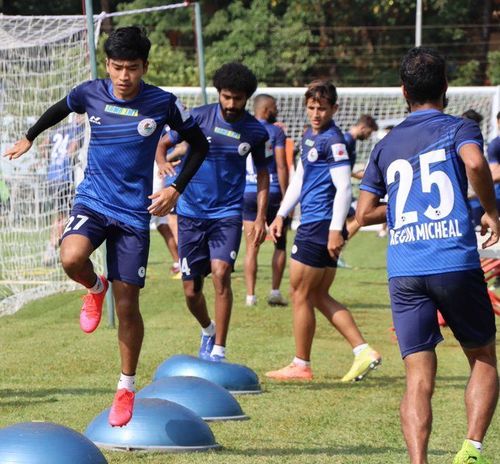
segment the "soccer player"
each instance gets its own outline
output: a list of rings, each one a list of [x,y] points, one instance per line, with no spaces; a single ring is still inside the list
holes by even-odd
[[[168,212],[202,162],[208,148],[207,142],[201,131],[174,95],[142,82],[148,66],[148,55],[151,43],[139,27],[123,27],[112,32],[104,44],[109,79],[88,81],[75,87],[67,96],[46,111],[24,137],[4,154],[11,159],[17,158],[29,150],[38,135],[73,112],[88,115],[91,128],[87,166],[84,179],[78,187],[71,214],[64,232],[60,249],[61,263],[68,277],[88,288],[80,315],[80,326],[83,331],[89,333],[96,329],[101,318],[103,299],[111,281],[119,323],[118,336],[122,371],[109,417],[110,425],[123,426],[131,419],[133,409],[136,370],[144,333],[143,323],[139,307],[139,292],[144,285],[149,248],[149,230],[150,214],[162,215]],[[155,150],[164,124],[177,130],[191,144],[192,152],[173,186],[151,195]],[[89,257],[105,239],[107,243],[107,256],[108,276],[97,276]]]
[[[209,141],[210,146],[208,155],[177,204],[179,249],[183,282],[187,306],[202,328],[202,333],[199,357],[216,362],[225,361],[225,349],[232,307],[231,275],[240,245],[242,228],[242,207],[245,184],[246,158],[250,152],[257,171],[257,211],[253,228],[246,232],[255,245],[260,244],[265,238],[265,228],[269,183],[269,177],[265,155],[265,143],[268,138],[266,129],[245,110],[246,103],[257,87],[256,77],[247,67],[239,63],[227,63],[215,72],[213,82],[219,94],[219,102],[193,109],[192,115]],[[211,272],[215,293],[215,323],[210,319],[203,290],[204,277]]]
[[[481,453],[481,444],[493,416],[498,397],[498,378],[495,348],[495,320],[479,260],[476,239],[467,206],[467,178],[471,183],[485,210],[482,220],[482,235],[489,227],[491,234],[482,247],[489,247],[498,241],[499,225],[491,175],[482,152],[483,140],[478,125],[473,121],[444,114],[447,85],[445,60],[434,50],[419,47],[410,50],[402,60],[400,72],[404,97],[409,105],[410,115],[374,147],[362,182],[356,217],[362,226],[387,221],[390,233],[387,260],[390,296],[395,329],[406,370],[407,387],[401,405],[402,428],[412,464],[427,464],[427,450],[432,421],[431,400],[434,388],[437,364],[435,346],[443,340],[439,328],[436,309],[440,310],[461,346],[469,362],[471,371],[465,394],[468,427],[466,439],[453,464],[488,463]],[[378,202],[388,192],[388,205],[382,205]]]
[[[355,356],[353,365],[342,381],[362,380],[370,371],[381,363],[381,356],[368,345],[361,334],[349,310],[329,295],[329,289],[335,277],[337,260],[345,241],[343,230],[351,199],[351,167],[343,135],[332,119],[338,108],[336,88],[330,81],[316,80],[309,84],[305,97],[306,113],[312,127],[304,132],[301,144],[301,157],[276,217],[270,227],[271,235],[275,241],[282,235],[285,219],[299,201],[301,205],[301,220],[292,249],[290,268],[290,281],[293,310],[293,328],[295,340],[295,356],[291,364],[281,369],[266,373],[267,377],[279,380],[289,380],[294,379],[313,380],[310,358],[316,322],[314,309],[317,308],[351,345]]]
[[[285,151],[286,136],[282,128],[275,124],[278,113],[276,101],[272,96],[265,94],[259,94],[254,99],[254,115],[267,131],[269,138],[266,147],[270,161],[268,168],[270,177],[270,185],[269,202],[267,212],[266,222],[269,226],[275,217],[288,184],[288,169]],[[246,300],[246,306],[254,306],[257,302],[255,291],[258,264],[257,260],[260,244],[255,244],[249,234],[253,227],[257,212],[257,179],[255,167],[251,157],[247,157],[247,164],[246,183],[244,195],[243,216],[243,224],[246,241],[246,251],[244,269],[247,293]],[[288,305],[280,291],[280,286],[286,262],[286,227],[284,232],[276,243],[272,259],[272,288],[267,300],[269,305],[284,306]]]

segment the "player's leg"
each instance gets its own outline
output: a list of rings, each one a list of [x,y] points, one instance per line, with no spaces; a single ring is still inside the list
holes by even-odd
[[[206,221],[198,220],[182,216],[178,216],[178,236],[179,252],[184,292],[186,304],[189,310],[201,326],[201,338],[199,352],[199,358],[206,358],[210,356],[215,340],[215,324],[210,318],[203,290],[204,277],[208,272],[210,264],[210,258],[206,233]]]
[[[268,299],[268,303],[272,306],[286,306],[288,303],[281,293],[280,288],[286,264],[286,244],[288,224],[288,220],[286,219],[283,227],[282,234],[274,245],[274,250],[272,260],[272,287]],[[271,224],[274,220],[279,209],[281,201],[281,194],[270,194],[267,218],[267,225]]]
[[[258,264],[257,262],[257,258],[259,250],[259,245],[254,245],[252,238],[250,236],[256,216],[257,210],[257,194],[254,192],[247,192],[244,194],[243,209],[243,232],[245,239],[246,252],[244,262],[244,271],[246,290],[246,306],[254,306],[257,302],[257,298],[255,294],[255,290]]]
[[[107,241],[107,255],[108,277],[113,283],[113,292],[118,323],[118,338],[121,363],[121,372],[113,405],[110,411],[109,420],[112,426],[124,426],[132,416],[135,387],[135,376],[144,335],[144,326],[139,307],[139,296],[140,290],[144,285],[150,245],[149,229],[138,229],[113,220],[108,230]]]
[[[106,237],[108,221],[106,217],[81,205],[75,205],[71,213],[62,237],[60,249],[60,257],[62,266],[68,277],[86,287],[88,292],[84,299],[80,316],[80,327],[87,333],[93,332],[97,327],[101,319],[102,307],[108,286],[108,282],[104,276],[98,276],[95,272],[90,257],[93,251],[100,246]]]
[[[401,403],[400,410],[402,428],[409,454],[411,464],[427,464],[427,452],[432,423],[432,412],[431,401],[434,390],[437,362],[435,352],[431,350],[417,352],[409,355],[404,358],[406,373],[406,389]]]
[[[157,228],[158,231],[163,238],[167,247],[172,258],[173,264],[171,270],[172,274],[176,274],[180,272],[179,261],[178,249],[176,240],[171,229],[169,225],[164,218],[159,218],[165,221],[160,222]]]
[[[434,350],[437,344],[443,340],[437,319],[437,311],[436,304],[429,294],[427,284],[426,277],[395,277],[390,279],[389,286],[393,319],[401,355],[404,360],[407,373],[407,388],[402,401],[400,410],[403,433],[406,441],[412,464],[427,463],[427,448],[432,422],[431,398],[433,393],[436,362]]]
[[[255,291],[258,264],[257,259],[259,249],[259,245],[255,245],[250,234],[253,228],[254,221],[243,220],[243,233],[245,238],[246,250],[244,261],[244,271],[246,291],[246,297],[245,306],[255,306],[257,302]]]
[[[212,279],[215,292],[215,303],[216,337],[215,344],[212,350],[210,359],[216,361],[220,361],[225,359],[227,338],[232,308],[233,296],[231,285],[231,274],[233,270],[241,240],[242,223],[240,217],[232,217],[212,220],[208,232],[208,240],[210,255]]]
[[[454,462],[460,464],[472,459],[479,463],[484,462],[481,453],[482,442],[493,416],[498,399],[499,392],[497,363],[495,347],[495,318],[488,294],[483,272],[480,268],[474,270],[442,274],[432,277],[431,287],[434,297],[438,302],[439,307],[449,326],[460,343],[468,359],[471,371],[465,394],[465,400],[467,416],[467,435],[462,448],[457,455]]]

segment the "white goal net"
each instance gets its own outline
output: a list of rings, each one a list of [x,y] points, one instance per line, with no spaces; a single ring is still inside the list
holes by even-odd
[[[0,315],[13,313],[30,300],[56,292],[73,289],[75,285],[66,277],[58,261],[58,241],[67,216],[76,183],[81,179],[85,162],[86,118],[74,115],[39,136],[29,152],[17,160],[10,161],[2,157],[0,161]],[[73,86],[90,78],[85,16],[36,17],[6,16],[0,15],[0,153],[17,141],[46,109],[69,93]],[[102,257],[98,255],[95,260],[102,263]]]

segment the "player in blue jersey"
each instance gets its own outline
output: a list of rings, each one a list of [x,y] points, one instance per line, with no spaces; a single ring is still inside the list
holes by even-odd
[[[266,222],[269,226],[275,217],[288,184],[288,169],[285,150],[286,136],[283,129],[274,124],[278,113],[276,101],[272,96],[265,94],[259,94],[254,99],[254,115],[264,127],[270,136],[266,146],[270,161],[268,168],[270,177],[270,185],[269,202],[267,212]],[[246,240],[246,250],[244,268],[246,288],[247,289],[246,306],[254,306],[257,302],[255,291],[257,272],[257,258],[260,246],[248,236],[253,227],[257,212],[257,181],[256,170],[251,157],[247,157],[246,178],[246,183],[244,195],[243,216],[243,224]],[[280,291],[280,286],[286,263],[286,227],[280,239],[275,243],[275,248],[272,259],[272,288],[267,300],[269,305],[286,306],[287,304]]]
[[[482,234],[488,227],[492,233],[482,246],[487,248],[498,241],[499,225],[491,175],[482,152],[483,140],[478,125],[473,121],[444,114],[447,85],[445,61],[435,50],[418,47],[409,51],[402,61],[400,72],[404,96],[411,111],[410,115],[375,146],[363,178],[356,216],[359,223],[365,225],[387,221],[389,229],[389,245],[387,255],[389,286],[394,324],[406,370],[407,388],[401,404],[401,418],[403,431],[412,464],[427,464],[427,449],[432,420],[431,401],[434,388],[437,364],[435,346],[443,340],[439,328],[436,309],[440,310],[468,358],[471,371],[465,394],[468,427],[466,440],[453,462],[458,464],[487,462],[480,453],[482,442],[493,416],[498,397],[498,378],[495,348],[495,321],[479,260],[476,240],[467,204],[467,178],[471,184],[486,212],[482,219]],[[388,193],[388,205],[380,205],[380,199]]]
[[[292,249],[290,268],[290,281],[293,309],[293,328],[295,340],[295,356],[291,364],[279,370],[268,372],[265,376],[278,380],[289,380],[293,379],[312,380],[313,374],[310,365],[310,358],[316,322],[314,311],[316,307],[352,346],[355,357],[353,365],[342,381],[360,380],[381,363],[381,357],[364,340],[349,310],[329,295],[329,289],[335,277],[338,257],[345,242],[344,225],[351,200],[351,168],[343,134],[332,119],[338,108],[336,88],[330,81],[317,80],[309,84],[305,97],[306,114],[312,126],[304,132],[301,144],[301,156],[294,175],[275,219],[269,229],[275,242],[282,236],[285,219],[299,201],[301,205],[301,220]]]
[[[245,184],[246,157],[251,155],[257,171],[257,212],[253,229],[248,233],[256,245],[265,239],[265,224],[269,184],[265,146],[268,136],[267,131],[245,108],[248,99],[256,91],[257,83],[255,75],[245,66],[239,63],[227,63],[215,72],[213,82],[219,94],[219,102],[193,109],[191,114],[209,141],[209,152],[204,162],[177,203],[179,250],[185,295],[188,308],[200,324],[202,333],[199,357],[217,362],[225,360],[225,349],[232,307],[231,275],[240,245],[242,226],[242,207]],[[215,323],[210,319],[203,290],[203,280],[211,272],[215,291]]]
[[[149,247],[149,230],[150,214],[163,215],[169,211],[203,160],[208,148],[207,142],[199,128],[174,95],[143,82],[142,77],[147,72],[150,41],[139,27],[124,27],[112,32],[105,43],[107,79],[89,81],[77,86],[63,99],[50,108],[5,155],[12,159],[17,158],[30,149],[34,140],[40,133],[63,119],[72,112],[87,113],[91,129],[87,165],[83,181],[78,186],[73,208],[62,238],[60,253],[62,266],[69,277],[88,289],[80,315],[80,326],[84,332],[95,331],[101,318],[102,306],[109,280],[113,283],[112,288],[119,322],[118,335],[122,372],[109,417],[110,425],[124,426],[132,416],[135,385],[135,374],[143,338],[144,328],[139,306],[139,292],[144,285]],[[176,130],[191,144],[192,151],[176,181],[172,186],[151,195],[155,150],[165,123]],[[89,257],[106,239],[108,276],[97,276]]]

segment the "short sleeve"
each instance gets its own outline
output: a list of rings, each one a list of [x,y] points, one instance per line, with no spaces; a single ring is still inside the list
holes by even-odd
[[[386,195],[386,187],[383,174],[378,164],[381,151],[381,147],[376,145],[371,154],[360,185],[360,190],[364,190],[372,193],[382,198]]]
[[[346,147],[345,140],[341,137],[330,137],[327,141],[324,148],[326,152],[326,158],[328,162],[330,168],[333,168],[345,165],[350,165],[349,155]]]
[[[473,143],[479,146],[482,151],[484,142],[482,135],[479,127],[477,123],[469,119],[464,118],[462,123],[458,129],[455,135],[455,149],[458,154],[460,148],[464,145],[469,143]]]
[[[189,112],[175,95],[170,103],[167,120],[167,124],[176,131],[180,131],[189,129],[195,126],[195,123]]]
[[[86,96],[89,85],[92,81],[88,81],[73,88],[68,95],[66,99],[67,104],[70,110],[79,114],[84,114],[86,111]]]
[[[274,126],[277,128],[276,135],[275,148],[285,148],[286,142],[286,136],[282,128],[277,126]]]
[[[267,168],[268,164],[271,162],[272,158],[266,158],[266,153],[265,144],[269,137],[266,130],[265,132],[256,144],[252,149],[251,155],[255,166],[257,170]]]
[[[492,141],[489,144],[487,153],[488,155],[488,162],[491,164],[500,164],[500,138],[497,137]]]

